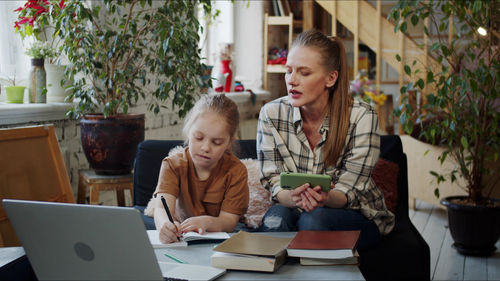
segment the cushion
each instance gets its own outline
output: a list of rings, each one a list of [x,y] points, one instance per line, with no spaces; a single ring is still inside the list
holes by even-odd
[[[385,201],[387,207],[391,212],[395,213],[397,202],[398,197],[397,190],[398,189],[397,182],[399,167],[396,163],[389,161],[379,157],[371,176],[378,188],[383,192]]]
[[[248,175],[249,197],[249,206],[246,213],[242,217],[241,221],[246,224],[247,227],[252,228],[257,228],[261,225],[262,219],[268,209],[271,207],[272,203],[271,196],[270,192],[263,187],[260,181],[260,171],[258,161],[254,159],[244,159],[240,161],[246,166]]]

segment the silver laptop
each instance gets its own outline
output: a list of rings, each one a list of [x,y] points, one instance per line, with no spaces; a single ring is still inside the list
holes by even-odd
[[[36,275],[39,280],[155,280],[174,279],[197,280],[212,280],[223,274],[226,270],[201,265],[158,263],[155,253],[151,245],[138,209],[108,206],[98,206],[3,199],[3,205],[16,233],[22,244]]]

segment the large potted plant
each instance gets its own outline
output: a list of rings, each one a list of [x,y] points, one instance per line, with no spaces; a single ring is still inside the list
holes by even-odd
[[[404,65],[405,73],[414,78],[413,82],[400,89],[403,94],[409,89],[428,90],[423,107],[419,110],[413,107],[407,96],[402,96],[400,109],[395,110],[395,115],[400,118],[403,129],[410,135],[415,128],[414,119],[418,120],[419,137],[444,148],[438,159],[442,162],[451,157],[456,166],[447,174],[440,171],[431,171],[438,183],[449,180],[455,184],[459,178],[465,182],[466,196],[450,196],[440,200],[447,208],[451,235],[455,241],[454,246],[461,254],[476,255],[488,255],[493,252],[500,233],[500,201],[492,197],[495,188],[499,186],[500,174],[499,152],[500,148],[500,111],[499,88],[500,72],[498,38],[495,34],[499,27],[498,10],[498,1],[399,1],[391,11],[390,16],[397,24],[395,30],[405,32],[411,21],[414,26],[425,20],[429,20],[429,25],[441,33],[447,32],[450,24],[454,25],[454,35],[451,41],[438,35],[429,47],[429,54],[440,64],[437,69],[426,68],[416,63]],[[429,36],[429,29],[424,26],[424,32]],[[439,188],[434,192],[439,197]]]
[[[111,174],[130,173],[137,144],[144,139],[144,114],[129,114],[129,108],[141,98],[148,102],[148,108],[157,114],[169,101],[172,110],[177,110],[180,117],[184,116],[194,103],[201,84],[200,75],[205,67],[200,61],[199,37],[200,25],[195,12],[200,1],[206,14],[210,14],[211,5],[209,0],[195,1],[148,1],[144,0],[91,2],[74,0],[66,2],[55,22],[56,33],[63,39],[63,50],[69,61],[66,71],[66,75],[73,78],[72,94],[79,103],[68,112],[69,116],[76,119],[81,118],[81,137],[84,150],[91,167],[101,174]]]

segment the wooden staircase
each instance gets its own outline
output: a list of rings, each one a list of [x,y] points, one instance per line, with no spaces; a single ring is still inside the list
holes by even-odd
[[[399,83],[402,88],[406,75],[404,69],[404,63],[411,65],[416,61],[415,65],[420,67],[425,66],[435,69],[439,69],[441,65],[432,57],[428,55],[428,40],[424,33],[424,41],[423,48],[419,48],[416,42],[409,36],[399,31],[394,33],[395,24],[386,19],[382,14],[381,0],[377,0],[377,7],[373,7],[367,0],[353,1],[343,1],[317,0],[315,1],[332,16],[332,23],[338,21],[354,34],[354,46],[358,46],[359,40],[361,40],[377,54],[377,72],[376,84],[378,89],[380,82],[380,59],[382,58],[400,74]],[[354,60],[354,73],[358,73],[357,60]],[[332,36],[336,34],[336,24],[332,24]],[[426,72],[421,72],[417,77],[422,78],[426,76]],[[358,50],[354,47],[354,58],[358,57]],[[396,60],[396,54],[400,55],[401,61]]]

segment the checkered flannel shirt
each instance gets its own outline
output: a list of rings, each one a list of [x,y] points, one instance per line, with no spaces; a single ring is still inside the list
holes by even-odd
[[[311,150],[302,126],[302,121],[299,108],[290,106],[287,95],[263,105],[259,116],[257,136],[257,154],[261,171],[261,182],[265,188],[269,190],[274,198],[281,189],[279,175],[283,171],[316,174],[327,174],[332,177],[335,190],[343,192],[347,198],[346,208],[358,210],[367,218],[374,221],[383,235],[390,232],[394,226],[394,215],[387,210],[382,192],[376,186],[371,178],[371,174],[378,159],[380,148],[380,136],[378,132],[378,119],[375,111],[367,103],[355,100],[352,108],[349,128],[344,149],[335,166],[325,167],[322,158],[322,147],[325,143],[329,129],[329,120],[327,115],[320,128],[321,140],[314,150]]]

